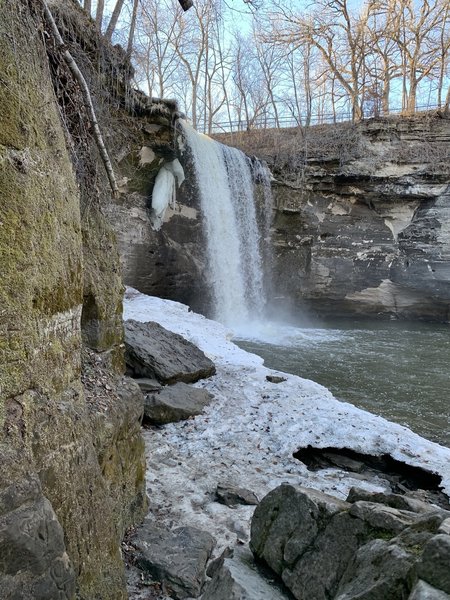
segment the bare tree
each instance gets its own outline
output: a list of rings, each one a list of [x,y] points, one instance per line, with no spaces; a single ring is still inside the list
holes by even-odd
[[[441,59],[438,43],[436,39],[436,31],[443,22],[448,24],[448,4],[444,2],[431,2],[427,0],[417,3],[412,0],[393,0],[395,4],[395,9],[400,15],[400,28],[392,33],[400,50],[402,59],[403,85],[403,105],[406,113],[414,113],[416,109],[418,89],[422,81],[431,75]]]
[[[373,6],[373,0],[369,1],[358,14],[352,14],[348,0],[321,0],[315,4],[315,10],[306,16],[300,15],[279,6],[276,15],[276,25],[269,36],[275,42],[302,46],[306,44],[312,45],[317,49],[328,66],[334,78],[345,90],[350,100],[353,120],[359,120],[362,116],[361,98],[362,94],[362,77],[364,70],[364,58],[366,50],[366,44],[367,22]]]
[[[146,81],[149,94],[161,97],[165,96],[172,91],[172,84],[177,76],[181,78],[183,68],[180,64],[176,50],[180,34],[180,10],[178,4],[174,1],[145,0],[142,4],[135,36],[136,43],[134,57],[142,80]]]
[[[438,77],[437,103],[440,108],[443,107],[443,91],[445,79],[449,76],[450,40],[450,4],[445,0],[441,0],[444,4],[441,24],[439,34],[439,54]]]
[[[283,63],[284,53],[277,44],[270,42],[265,42],[260,28],[255,23],[253,31],[255,53],[259,66],[261,72],[263,76],[266,90],[273,115],[276,128],[280,126],[278,103],[276,96],[277,89],[280,87],[280,82],[284,72]]]
[[[105,0],[97,0],[96,19],[96,23],[99,30],[101,31],[102,27],[103,20],[104,8]]]
[[[110,41],[115,30],[124,4],[124,0],[116,0],[116,2],[109,22],[105,32],[105,38]]]
[[[253,51],[253,41],[251,37],[246,37],[238,32],[234,32],[232,80],[234,84],[234,109],[238,118],[238,125],[239,129],[250,129],[258,125],[258,120],[262,119],[266,113],[268,104],[268,98],[265,86],[264,76],[261,71],[259,63]]]
[[[139,0],[133,0],[133,5],[130,26],[127,44],[127,56],[131,57],[133,49],[134,38],[135,34],[137,20],[139,4]]]

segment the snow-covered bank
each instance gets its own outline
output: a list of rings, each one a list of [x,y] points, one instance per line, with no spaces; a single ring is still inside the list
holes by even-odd
[[[207,389],[216,396],[203,415],[191,420],[146,431],[148,463],[147,478],[151,510],[157,519],[169,525],[190,524],[209,531],[217,538],[219,547],[232,544],[238,538],[247,541],[249,524],[253,508],[244,506],[232,509],[214,501],[214,493],[218,483],[228,482],[251,489],[260,497],[281,483],[287,482],[317,489],[344,499],[352,485],[375,490],[373,485],[336,470],[310,471],[292,456],[296,449],[310,445],[317,447],[348,447],[360,452],[376,454],[390,453],[395,459],[441,474],[444,491],[450,495],[450,450],[428,441],[407,429],[337,400],[322,386],[296,376],[283,374],[287,381],[277,384],[266,381],[266,375],[277,373],[264,367],[262,359],[239,348],[229,340],[230,332],[220,324],[193,313],[182,304],[143,295],[128,289],[124,305],[124,318],[142,321],[156,321],[169,330],[180,334],[203,350],[216,363],[217,375],[196,385]],[[380,479],[379,490],[385,489]]]

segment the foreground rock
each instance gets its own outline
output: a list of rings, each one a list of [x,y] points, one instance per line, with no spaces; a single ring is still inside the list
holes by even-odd
[[[36,478],[31,478],[10,486],[0,494],[0,560],[3,572],[0,577],[0,599],[23,598],[71,600],[74,596],[76,579],[74,571],[65,547],[63,530],[49,501],[43,496],[40,481]]]
[[[373,494],[372,500],[358,500],[358,493],[352,492],[353,503],[340,501],[319,492],[289,485],[282,485],[268,494],[256,509],[252,520],[251,547],[256,557],[262,560],[281,577],[296,599],[321,600],[329,599],[342,600],[391,600],[439,598],[450,592],[450,535],[443,533],[449,512],[431,506],[426,513],[395,508],[389,504],[397,503],[393,494],[386,495],[382,504],[382,494]],[[431,597],[428,585],[436,590]]]
[[[178,382],[192,383],[202,378],[209,377],[215,373],[214,363],[208,358],[196,346],[177,334],[170,332],[157,323],[151,322],[143,323],[129,319],[125,324],[126,361],[129,369],[136,376],[146,378],[154,378],[165,384],[172,384]]]
[[[164,424],[181,421],[193,416],[201,414],[206,406],[211,402],[213,395],[206,390],[195,388],[182,382],[163,388],[160,392],[147,394],[145,398],[144,409],[145,418],[156,424]]]
[[[212,579],[207,585],[203,594],[200,600],[284,600],[288,597],[261,574],[255,565],[252,555],[248,550],[242,549],[236,549],[233,556],[223,558],[222,563],[216,571]]]
[[[171,531],[155,526],[146,522],[137,532],[136,537],[132,543],[139,553],[136,562],[140,569],[149,573],[153,579],[161,583],[165,593],[176,599],[199,596],[206,577],[206,566],[215,545],[215,539],[208,533],[192,527],[180,527]]]
[[[256,495],[251,490],[226,483],[218,483],[216,490],[216,497],[217,501],[232,508],[238,505],[257,505],[259,501]]]

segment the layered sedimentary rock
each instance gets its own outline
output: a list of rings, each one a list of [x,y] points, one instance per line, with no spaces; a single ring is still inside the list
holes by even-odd
[[[276,208],[272,236],[275,258],[274,279],[279,301],[305,307],[323,315],[348,316],[356,314],[392,318],[416,318],[447,322],[450,314],[450,172],[449,167],[450,119],[437,115],[424,115],[411,118],[374,119],[350,128],[325,129],[314,133],[316,146],[309,156],[303,151],[300,159],[288,148],[283,161],[271,156],[277,183],[273,186]]]
[[[399,318],[444,321],[449,319],[450,291],[450,156],[450,119],[444,115],[428,114],[409,118],[401,117],[368,120],[356,125],[344,124],[314,128],[308,131],[251,132],[229,138],[221,135],[221,141],[236,145],[249,154],[255,153],[269,163],[275,177],[273,184],[274,204],[271,241],[273,264],[266,258],[266,271],[272,270],[272,301],[276,306],[287,305],[330,316],[364,315],[385,318]],[[201,311],[209,304],[202,217],[191,164],[184,150],[183,141],[170,122],[146,128],[139,126],[134,142],[122,150],[123,196],[108,209],[119,236],[125,282],[144,292],[182,301]],[[158,173],[175,159],[181,159],[186,177],[165,215],[160,230],[153,229],[151,207],[153,186]]]
[[[128,138],[125,145],[122,140],[118,158],[121,177],[120,186],[121,194],[119,199],[110,203],[108,207],[108,216],[116,231],[120,250],[124,282],[144,293],[180,301],[198,309],[205,305],[206,286],[205,279],[205,241],[199,209],[199,201],[194,182],[193,169],[188,157],[183,154],[183,143],[176,125],[177,113],[169,111],[167,115],[161,115],[150,124],[138,115],[130,122],[122,123],[122,128],[127,128]],[[176,182],[174,198],[162,217],[156,219],[152,206],[153,194],[158,177],[171,169],[173,162],[180,160],[183,170],[192,174],[182,184],[179,176]]]
[[[144,448],[139,429],[144,401],[137,385],[123,377],[122,286],[114,235],[104,216],[104,204],[110,196],[106,178],[87,130],[82,98],[45,28],[39,1],[12,0],[0,3],[0,195],[0,503],[0,598],[5,599],[87,599],[117,600],[127,597],[120,545],[125,529],[143,517],[146,509]],[[76,2],[50,3],[64,33],[73,17],[72,30],[95,34],[95,25],[85,19]]]

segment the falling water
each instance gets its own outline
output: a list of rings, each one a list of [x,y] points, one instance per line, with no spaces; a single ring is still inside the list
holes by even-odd
[[[265,304],[264,279],[262,252],[263,243],[259,227],[255,205],[252,165],[250,159],[239,150],[225,146],[198,132],[183,121],[182,128],[193,157],[202,210],[204,215],[209,269],[209,277],[212,287],[214,307],[214,318],[229,326],[238,329],[262,318]]]

